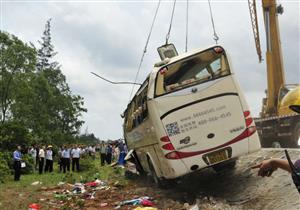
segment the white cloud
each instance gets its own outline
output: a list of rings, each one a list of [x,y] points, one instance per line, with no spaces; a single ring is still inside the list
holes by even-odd
[[[58,54],[55,58],[63,65],[62,69],[73,92],[79,94],[85,98],[85,105],[89,112],[83,115],[86,122],[82,130],[87,126],[89,131],[102,139],[111,138],[120,138],[122,134],[122,120],[119,115],[124,111],[128,102],[131,86],[114,86],[104,82],[90,74],[91,70],[112,80],[127,81],[133,80],[137,69],[158,1],[141,1],[131,2],[122,1],[60,2],[7,2],[2,2],[2,29],[14,34],[24,41],[36,43],[43,31],[45,22],[48,18],[52,17],[52,33],[53,43]],[[244,91],[252,113],[258,114],[266,85],[265,63],[258,64],[252,32],[247,2],[248,1],[212,1],[212,6],[217,32],[220,38],[219,43],[225,46],[230,55],[235,73]],[[300,83],[299,60],[300,38],[299,1],[281,1],[285,9],[285,13],[279,18],[287,81],[291,83]],[[189,49],[201,48],[214,44],[207,1],[190,1],[189,28]],[[164,43],[169,24],[173,1],[162,1],[161,6],[139,77],[137,82],[142,82],[146,76],[150,72],[154,62],[160,60],[155,49]],[[179,52],[183,52],[185,45],[185,1],[177,1],[174,20],[170,41],[175,43]],[[261,40],[263,52],[265,48],[264,30],[261,6],[260,2],[257,6],[259,18]]]

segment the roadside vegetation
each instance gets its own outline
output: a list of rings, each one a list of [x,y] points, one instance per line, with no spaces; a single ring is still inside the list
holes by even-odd
[[[128,182],[124,177],[124,169],[117,167],[113,168],[109,166],[100,166],[99,158],[93,159],[89,157],[86,157],[80,160],[81,172],[74,172],[60,173],[57,163],[56,165],[55,163],[54,172],[50,173],[46,173],[39,175],[37,172],[28,174],[22,174],[20,182],[13,181],[13,175],[4,177],[5,178],[0,185],[0,209],[14,210],[17,209],[28,209],[29,204],[36,203],[42,206],[42,209],[54,209],[47,201],[54,198],[54,191],[61,188],[58,184],[66,184],[85,183],[93,181],[96,179],[103,180],[108,183],[114,183],[118,182],[119,185],[126,186]],[[82,200],[82,202],[72,203],[79,208],[83,207],[84,203]],[[71,208],[67,204],[63,208],[68,209]],[[45,196],[45,192],[50,192],[47,194]]]

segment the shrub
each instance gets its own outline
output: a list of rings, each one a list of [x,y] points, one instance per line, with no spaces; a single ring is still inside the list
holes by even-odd
[[[92,158],[88,157],[84,158],[81,158],[80,161],[80,171],[93,171],[95,167],[94,162],[94,160]]]
[[[22,156],[22,162],[23,160],[26,164],[26,167],[24,168],[22,168],[22,174],[29,174],[33,172],[34,170],[34,162],[31,156],[31,155],[26,154]]]
[[[11,169],[12,164],[12,160],[11,156],[9,152],[0,152],[0,182],[3,182],[5,178],[6,177],[12,174],[12,167]]]

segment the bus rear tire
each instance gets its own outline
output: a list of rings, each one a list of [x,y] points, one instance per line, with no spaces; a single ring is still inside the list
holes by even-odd
[[[151,181],[158,187],[164,189],[170,188],[171,186],[170,181],[166,179],[160,178],[158,177],[156,173],[153,165],[150,159],[148,157],[148,162],[150,173]]]

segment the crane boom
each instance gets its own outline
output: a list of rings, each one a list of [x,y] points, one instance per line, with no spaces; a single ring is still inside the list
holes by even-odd
[[[256,7],[256,1],[254,0],[248,0],[248,4],[249,8],[251,21],[253,33],[255,41],[256,50],[258,55],[259,61],[260,62],[262,61],[261,48],[260,44],[260,40],[258,26],[257,14]]]
[[[285,80],[283,62],[281,46],[280,41],[279,27],[278,22],[278,14],[282,14],[283,10],[281,6],[277,7],[276,0],[262,0],[262,5],[263,9],[264,19],[266,34],[266,44],[267,48],[266,53],[267,71],[268,89],[267,94],[267,98],[265,110],[261,113],[266,116],[273,116],[278,114],[278,100],[280,88],[285,85]]]

